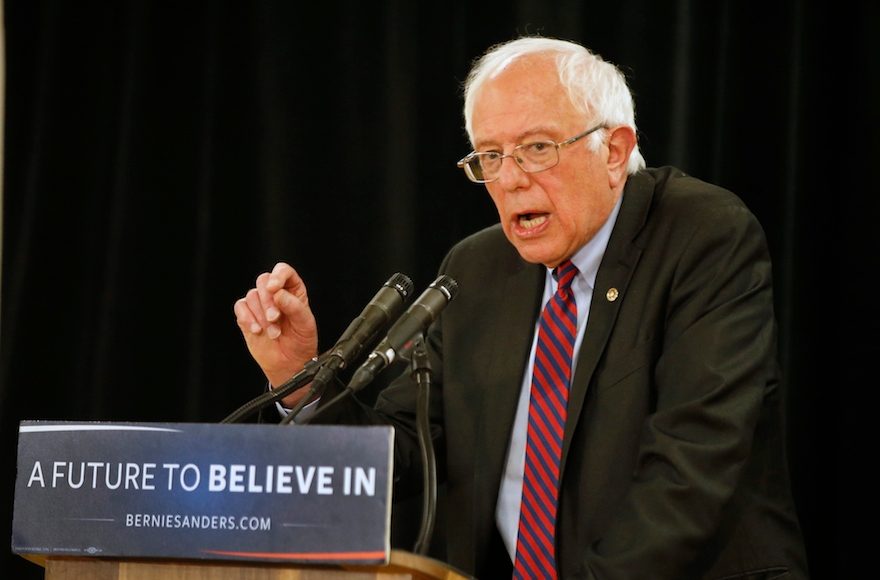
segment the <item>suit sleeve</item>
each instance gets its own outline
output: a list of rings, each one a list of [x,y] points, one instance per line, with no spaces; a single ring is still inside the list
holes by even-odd
[[[659,353],[650,372],[650,387],[656,403],[643,425],[630,487],[601,538],[588,547],[573,578],[700,578],[711,563],[713,544],[723,544],[719,538],[751,455],[756,427],[765,410],[765,400],[776,399],[775,331],[770,262],[763,233],[753,215],[743,206],[733,204],[707,211],[678,252],[663,257],[672,262],[667,280],[657,280],[657,292],[664,292]]]

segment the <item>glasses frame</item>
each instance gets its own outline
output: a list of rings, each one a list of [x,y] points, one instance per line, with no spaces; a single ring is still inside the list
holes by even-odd
[[[562,142],[558,143],[552,140],[544,140],[524,143],[515,147],[510,154],[503,154],[498,157],[499,164],[506,158],[513,158],[516,163],[523,172],[531,174],[539,173],[550,169],[558,165],[560,161],[558,150],[562,147],[569,145],[589,135],[598,130],[607,128],[605,124],[600,124],[584,132]],[[516,156],[517,150],[537,144],[542,143],[553,146],[557,152],[556,163],[535,171],[530,171],[524,168],[522,164],[522,159]],[[464,169],[467,176],[472,182],[483,184],[493,182],[500,178],[500,170],[498,175],[492,179],[478,179],[472,171],[470,164],[473,160],[486,155],[493,154],[498,154],[493,152],[481,152],[473,151],[457,162],[458,167]]]

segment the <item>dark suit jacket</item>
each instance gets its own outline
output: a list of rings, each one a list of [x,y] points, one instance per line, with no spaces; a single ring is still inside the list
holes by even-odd
[[[628,178],[619,215],[599,270],[586,329],[571,390],[563,450],[557,530],[558,567],[562,578],[749,578],[807,578],[806,563],[785,464],[777,369],[770,261],[763,232],[753,215],[735,195],[669,168],[645,170]],[[494,566],[485,559],[494,529],[494,513],[523,374],[540,305],[546,268],[524,262],[496,225],[468,238],[451,249],[440,270],[458,280],[460,292],[427,333],[435,370],[432,404],[441,473],[448,483],[448,562],[465,571],[482,574]],[[403,487],[420,479],[419,455],[414,433],[415,388],[404,378],[382,393],[372,420],[391,421],[397,428],[395,476]]]

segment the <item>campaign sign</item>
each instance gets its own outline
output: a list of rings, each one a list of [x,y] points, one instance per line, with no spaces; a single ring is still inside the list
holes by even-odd
[[[153,558],[216,559],[312,563],[386,563],[390,547],[390,512],[393,428],[384,427],[302,426],[201,424],[24,422],[20,424],[12,544],[13,553],[24,554]]]

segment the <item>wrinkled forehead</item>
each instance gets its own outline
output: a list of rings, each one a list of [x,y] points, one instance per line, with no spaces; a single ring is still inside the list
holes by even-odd
[[[552,74],[559,78],[559,73],[556,61],[555,55],[551,53],[532,53],[528,54],[516,54],[507,57],[494,67],[487,71],[486,77],[485,81],[490,81],[506,73],[516,72],[520,71],[533,72],[539,71],[548,75]]]
[[[545,55],[528,55],[508,58],[486,76],[474,96],[474,104],[481,102],[502,100],[506,98],[529,102],[555,100],[566,93],[553,60]]]
[[[564,111],[567,119],[570,112],[570,107],[574,108],[579,119],[585,123],[591,112],[580,105],[584,105],[575,100],[563,83],[558,64],[558,53],[546,52],[510,55],[496,63],[488,63],[480,79],[475,79],[466,109],[466,126],[472,145],[476,145],[474,121],[481,117],[485,119],[487,105],[493,112],[503,105],[505,99],[516,100],[522,105],[536,107],[547,113],[549,109],[558,113]],[[482,109],[483,116],[477,113],[477,109]]]
[[[520,61],[525,57],[522,55],[511,55],[505,59],[492,71],[488,75],[488,79],[492,79],[496,77],[502,73],[506,70],[515,62]]]
[[[535,114],[549,109],[558,114],[563,112],[568,115],[572,106],[571,100],[559,77],[557,70],[550,59],[536,59],[532,57],[523,57],[507,63],[505,67],[499,67],[483,82],[475,96],[472,109],[473,121],[477,121],[477,117],[485,117],[488,113],[497,114],[503,111],[518,110],[533,108]]]

